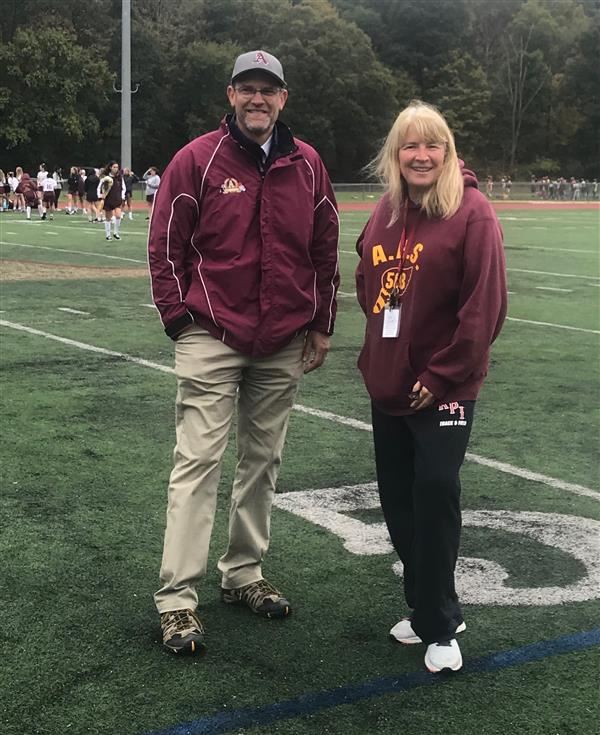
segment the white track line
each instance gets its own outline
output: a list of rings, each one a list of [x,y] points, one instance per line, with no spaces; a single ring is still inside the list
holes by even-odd
[[[7,245],[13,245],[28,248],[49,250],[49,251],[83,255],[90,257],[95,257],[118,260],[136,263],[143,265],[147,265],[147,261],[100,253],[80,251],[56,248],[48,246],[36,245],[21,243],[11,242],[0,240],[0,244]]]
[[[569,278],[576,278],[590,280],[596,280],[600,279],[600,276],[594,276],[549,272],[516,268],[507,268],[507,271],[512,272],[518,272],[531,274],[544,275],[556,277]]]
[[[530,481],[539,482],[561,490],[588,497],[600,502],[600,493],[586,486],[570,483],[506,463],[484,457],[471,453],[467,453],[466,458],[474,463],[489,467],[508,474],[523,478]],[[122,359],[129,362],[170,374],[174,374],[174,369],[165,365],[134,357],[125,353],[114,351],[51,334],[16,323],[0,319],[0,325],[9,328],[39,336],[81,349]],[[373,428],[368,424],[361,421],[329,412],[311,408],[300,404],[295,404],[294,410],[316,417],[361,430],[371,432]]]
[[[580,332],[596,334],[600,334],[600,330],[595,330],[584,328],[580,328],[571,326],[545,322],[521,319],[507,316],[506,318],[508,321],[512,321],[539,326],[545,326]]]
[[[574,331],[597,334],[600,334],[600,331],[566,325],[529,320],[507,316],[506,320],[511,321],[538,326],[544,326],[564,329]],[[541,290],[557,291],[569,293],[573,293],[571,289],[566,289],[547,287],[535,287]],[[338,292],[338,295],[344,297],[356,297],[356,293]],[[507,291],[507,295],[514,295],[517,293],[512,291]],[[591,284],[596,285],[600,286],[600,284]]]
[[[84,315],[89,315],[89,312],[82,311],[68,307],[57,307],[59,311],[75,314]]]
[[[95,223],[98,225],[97,229],[89,227],[78,227],[76,224],[71,226],[55,224],[51,225],[53,229],[68,229],[74,232],[80,233],[81,232],[86,232],[95,234],[104,233],[103,222],[101,223]],[[126,229],[124,232],[127,236],[131,235],[147,237],[147,232],[135,232]],[[18,222],[18,221],[12,224],[18,224],[29,225],[33,224],[40,225],[47,225],[48,221],[30,222]],[[47,233],[56,235],[59,233]],[[89,222],[86,224],[94,224]],[[83,222],[79,224],[84,224]]]
[[[556,292],[571,293],[574,291],[571,289],[567,289],[556,287],[539,286],[534,288],[536,288],[536,290],[551,291]]]

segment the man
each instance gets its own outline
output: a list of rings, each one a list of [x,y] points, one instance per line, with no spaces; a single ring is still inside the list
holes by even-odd
[[[321,159],[312,147],[296,139],[278,119],[289,95],[279,59],[263,51],[253,51],[237,57],[227,94],[232,110],[217,130],[197,138],[177,153],[165,171],[155,199],[149,234],[149,261],[154,299],[167,334],[176,341],[177,400],[176,404],[177,442],[170,484],[160,589],[155,595],[165,647],[176,653],[201,654],[206,649],[204,628],[196,612],[198,601],[195,585],[205,574],[221,464],[236,403],[238,460],[231,498],[228,547],[217,564],[222,576],[221,599],[225,604],[242,604],[266,618],[283,618],[291,613],[290,602],[263,577],[261,563],[269,545],[271,508],[289,415],[301,375],[321,366],[329,349],[336,309],[335,295],[339,282],[337,254],[339,223],[332,186]]]

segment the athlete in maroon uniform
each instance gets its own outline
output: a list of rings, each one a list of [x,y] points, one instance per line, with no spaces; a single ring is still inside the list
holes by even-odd
[[[112,161],[105,167],[100,182],[98,195],[103,202],[103,207],[106,217],[105,224],[106,240],[111,240],[111,221],[113,226],[114,236],[115,240],[120,240],[119,229],[120,231],[121,209],[122,203],[125,198],[125,186],[119,165],[116,161]]]

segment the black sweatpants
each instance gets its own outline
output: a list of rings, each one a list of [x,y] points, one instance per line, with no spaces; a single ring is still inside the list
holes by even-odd
[[[454,576],[460,540],[461,524],[459,471],[464,459],[471,429],[475,401],[452,402],[404,416],[388,415],[372,406],[372,418],[378,487],[382,509],[393,545],[404,566],[404,591],[407,604],[412,610],[411,619],[414,630],[425,643],[449,640],[463,620],[455,589]]]

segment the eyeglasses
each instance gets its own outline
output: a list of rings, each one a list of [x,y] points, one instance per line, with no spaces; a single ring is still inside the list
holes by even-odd
[[[248,85],[240,85],[235,87],[236,92],[243,97],[252,98],[258,93],[264,98],[269,99],[274,97],[281,91],[281,87],[266,87],[258,88]]]

